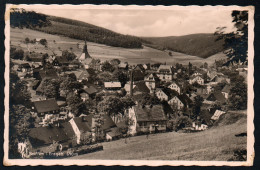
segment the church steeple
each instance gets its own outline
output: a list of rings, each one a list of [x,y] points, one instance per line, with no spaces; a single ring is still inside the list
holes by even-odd
[[[85,56],[85,60],[87,58],[91,58],[88,52],[86,40],[85,38],[85,44],[83,48],[83,54],[85,54],[84,58]]]

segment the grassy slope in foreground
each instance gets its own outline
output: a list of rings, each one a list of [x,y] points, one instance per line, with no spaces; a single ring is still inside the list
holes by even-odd
[[[144,136],[131,137],[127,144],[125,144],[125,139],[121,139],[116,141],[108,142],[103,142],[104,150],[102,151],[73,157],[70,159],[108,159],[129,160],[127,159],[136,160],[179,160],[216,161],[226,161],[233,156],[233,151],[237,149],[246,149],[246,137],[235,137],[235,135],[245,132],[247,128],[246,121],[246,113],[236,113],[228,113],[222,116],[217,125],[206,131],[195,133],[178,133],[174,132],[157,134],[150,135],[148,139]]]
[[[153,44],[146,44],[149,46],[160,49],[167,49],[178,52],[184,53],[190,55],[197,56],[202,58],[206,58],[210,56],[220,52],[223,51],[224,40],[222,40],[216,41],[217,37],[213,34],[190,34],[192,35],[179,36],[159,37],[146,37],[142,39],[144,39],[151,42]]]

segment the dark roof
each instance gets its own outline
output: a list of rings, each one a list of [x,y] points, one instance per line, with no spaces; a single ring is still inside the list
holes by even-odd
[[[119,128],[127,128],[128,126],[126,122],[127,121],[121,121],[117,123],[116,122],[116,126]]]
[[[120,130],[119,132],[119,128],[115,127],[113,129],[112,127],[108,133],[107,131],[107,135],[111,136],[112,137],[116,137],[121,135]]]
[[[62,122],[64,123],[60,123],[60,127],[62,128],[65,133],[65,135],[71,138],[74,137],[75,133],[70,123],[68,122]]]
[[[200,117],[202,121],[202,123],[204,123],[208,125],[212,124],[211,123],[211,118],[213,114],[210,113],[208,109],[203,109],[202,111],[201,109],[200,116]]]
[[[85,71],[82,71],[80,75],[78,77],[79,80],[86,79],[88,79],[90,76],[89,72],[87,70],[83,70]]]
[[[77,126],[79,130],[84,132],[89,131],[93,130],[92,129],[92,120],[93,116],[92,114],[90,115],[80,117],[76,117],[73,119]]]
[[[136,81],[144,80],[144,76],[145,76],[143,72],[140,70],[133,70],[133,80]]]
[[[135,92],[150,93],[150,91],[148,87],[146,86],[145,82],[139,82],[134,85],[136,85],[133,89],[134,94]]]
[[[186,94],[182,94],[178,96],[178,97],[184,105],[191,105],[192,103],[192,101]]]
[[[19,65],[21,66],[19,67],[24,68],[30,68],[32,67],[28,64],[30,63],[24,63]]]
[[[61,142],[65,142],[71,138],[71,132],[70,133],[69,131],[70,135],[63,130],[65,129],[58,127],[39,127],[37,128],[32,128],[29,133],[30,142],[34,147],[46,145],[54,143],[52,142],[54,141]],[[69,127],[68,125],[64,125],[66,126],[66,130],[70,128]],[[71,131],[71,129],[69,130]]]
[[[38,57],[32,57],[30,58],[32,62],[42,62],[42,58]]]
[[[58,105],[55,99],[48,99],[50,100],[36,101],[35,100],[34,105],[38,113],[53,111],[55,111],[59,109]]]
[[[35,80],[32,82],[32,86],[38,86],[40,82],[39,80]]]
[[[135,70],[139,70],[143,72],[145,72],[145,70],[142,64],[138,64],[134,69]]]
[[[176,90],[172,90],[169,88],[163,88],[162,90],[169,98],[169,99],[173,98],[173,97],[178,95],[178,92],[174,91]]]
[[[222,88],[222,92],[224,92],[229,93],[231,88],[230,85],[225,85],[223,89]]]
[[[110,116],[106,114],[104,114],[104,123],[101,127],[102,130],[107,130],[111,128],[116,127],[116,125]]]
[[[88,93],[90,95],[96,93],[97,93],[97,89],[95,87],[91,86],[88,88],[84,89],[86,93]]]
[[[209,101],[217,101],[224,102],[226,100],[222,93],[219,91],[217,91],[212,93],[207,97],[208,102]]]
[[[155,81],[160,81],[160,80],[156,73],[151,73],[147,75],[146,78],[148,78],[150,77],[151,74],[152,76],[153,77]],[[150,80],[145,80],[148,81]]]
[[[144,121],[158,121],[167,120],[167,119],[164,112],[163,107],[162,105],[153,105],[153,107],[152,108],[148,107],[136,106],[134,106],[135,114],[136,112],[137,122]]]
[[[167,103],[169,102],[163,102],[162,106],[163,104],[163,109],[165,114],[172,114],[176,115],[177,114],[173,111],[172,107]]]
[[[47,70],[43,71],[45,70],[39,70],[39,72],[41,79],[47,78],[51,78],[54,79],[58,78],[58,76],[55,70],[53,69],[49,69]]]
[[[37,92],[43,93],[43,88],[42,90],[43,83],[45,79],[44,78],[41,82],[40,80],[40,83],[37,88],[36,91]]]
[[[67,58],[62,56],[58,56],[54,59],[56,60],[61,64],[69,64],[70,63],[67,59]]]

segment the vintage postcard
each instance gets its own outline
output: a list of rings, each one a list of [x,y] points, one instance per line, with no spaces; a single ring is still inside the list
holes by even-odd
[[[107,165],[160,166],[164,165],[177,166],[181,165],[216,166],[252,166],[254,159],[254,111],[253,107],[254,91],[253,63],[254,55],[253,45],[254,37],[254,6],[169,6],[71,5],[16,5],[8,4],[6,8],[5,47],[5,104],[4,165]]]

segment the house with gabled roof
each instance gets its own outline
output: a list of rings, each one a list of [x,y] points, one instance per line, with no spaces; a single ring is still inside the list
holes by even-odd
[[[215,91],[209,94],[209,95],[206,99],[206,100],[214,103],[214,102],[218,102],[223,104],[224,103],[226,102],[226,99],[223,94],[219,91]]]
[[[53,79],[57,79],[58,77],[58,76],[57,72],[53,69],[44,69],[46,70],[38,69],[34,69],[33,72],[33,77],[37,79],[38,80],[43,80],[45,78]]]
[[[132,71],[133,77],[133,81],[143,81],[145,76],[145,75],[141,70],[137,69],[138,70],[134,70]]]
[[[190,108],[192,104],[192,100],[185,94],[180,94],[182,95],[177,95],[172,98],[168,101],[168,104],[171,106],[176,107],[176,109],[181,109],[185,107],[189,108],[189,106]]]
[[[61,148],[66,147],[64,146],[68,147],[74,143],[74,138],[75,134],[69,122],[63,122],[65,123],[60,123],[60,126],[51,126],[34,128],[30,129],[28,136],[30,143],[32,146],[32,151],[38,151],[46,153],[50,152],[54,152],[57,150],[57,146],[60,145]]]
[[[152,93],[154,89],[155,90],[158,86],[159,88],[160,80],[158,77],[155,73],[152,73],[150,74],[144,78],[146,86],[150,89],[150,90]]]
[[[224,96],[227,100],[228,99],[231,87],[230,85],[225,85],[221,92]]]
[[[176,91],[180,94],[181,92],[181,85],[180,85],[176,82],[171,83],[168,87],[169,88]]]
[[[202,76],[200,75],[193,75],[195,76],[191,76],[189,80],[189,83],[192,84],[196,82],[201,85],[204,85],[204,80]]]
[[[60,56],[56,56],[52,62],[53,65],[58,67],[61,66],[68,66],[70,62],[71,61],[68,61],[66,57]]]
[[[172,81],[173,79],[173,73],[172,66],[168,65],[160,65],[157,71],[157,75],[161,81]]]
[[[162,105],[153,105],[152,107],[148,106],[143,107],[141,106],[133,106],[133,110],[136,117],[137,125],[136,123],[137,127],[136,128],[137,132],[146,133],[159,132],[166,131],[166,127],[167,119]]]
[[[48,124],[52,124],[56,121],[58,121],[59,117],[59,107],[56,100],[54,99],[47,99],[49,100],[35,101],[33,103],[34,106],[31,108],[37,113],[38,117],[42,120],[38,123],[43,126],[47,126]]]
[[[86,133],[87,132],[91,133],[92,132],[93,124],[94,118],[93,120],[93,115],[86,115],[88,116],[76,117],[74,118],[69,121],[69,123],[70,123],[75,134],[77,143],[79,144],[82,136],[82,133]]]
[[[144,81],[139,82],[135,83],[135,87],[133,89],[133,94],[135,95],[145,93],[150,93],[150,90],[146,85]]]
[[[90,77],[90,75],[88,71],[87,70],[83,70],[79,72],[75,72],[76,77],[79,82],[81,82],[85,80],[85,81],[89,81],[88,80]]]
[[[145,69],[142,64],[137,64],[134,68],[134,70],[138,70],[142,72],[143,73],[145,73]]]
[[[158,99],[160,99],[162,101],[167,101],[171,99],[173,97],[179,94],[178,93],[178,92],[175,91],[168,88],[157,88],[155,93]]]
[[[59,108],[56,100],[54,99],[49,99],[47,100],[37,101],[33,102],[34,106],[34,108],[33,108],[38,114],[38,116],[44,116],[46,114],[58,114],[59,110]]]

